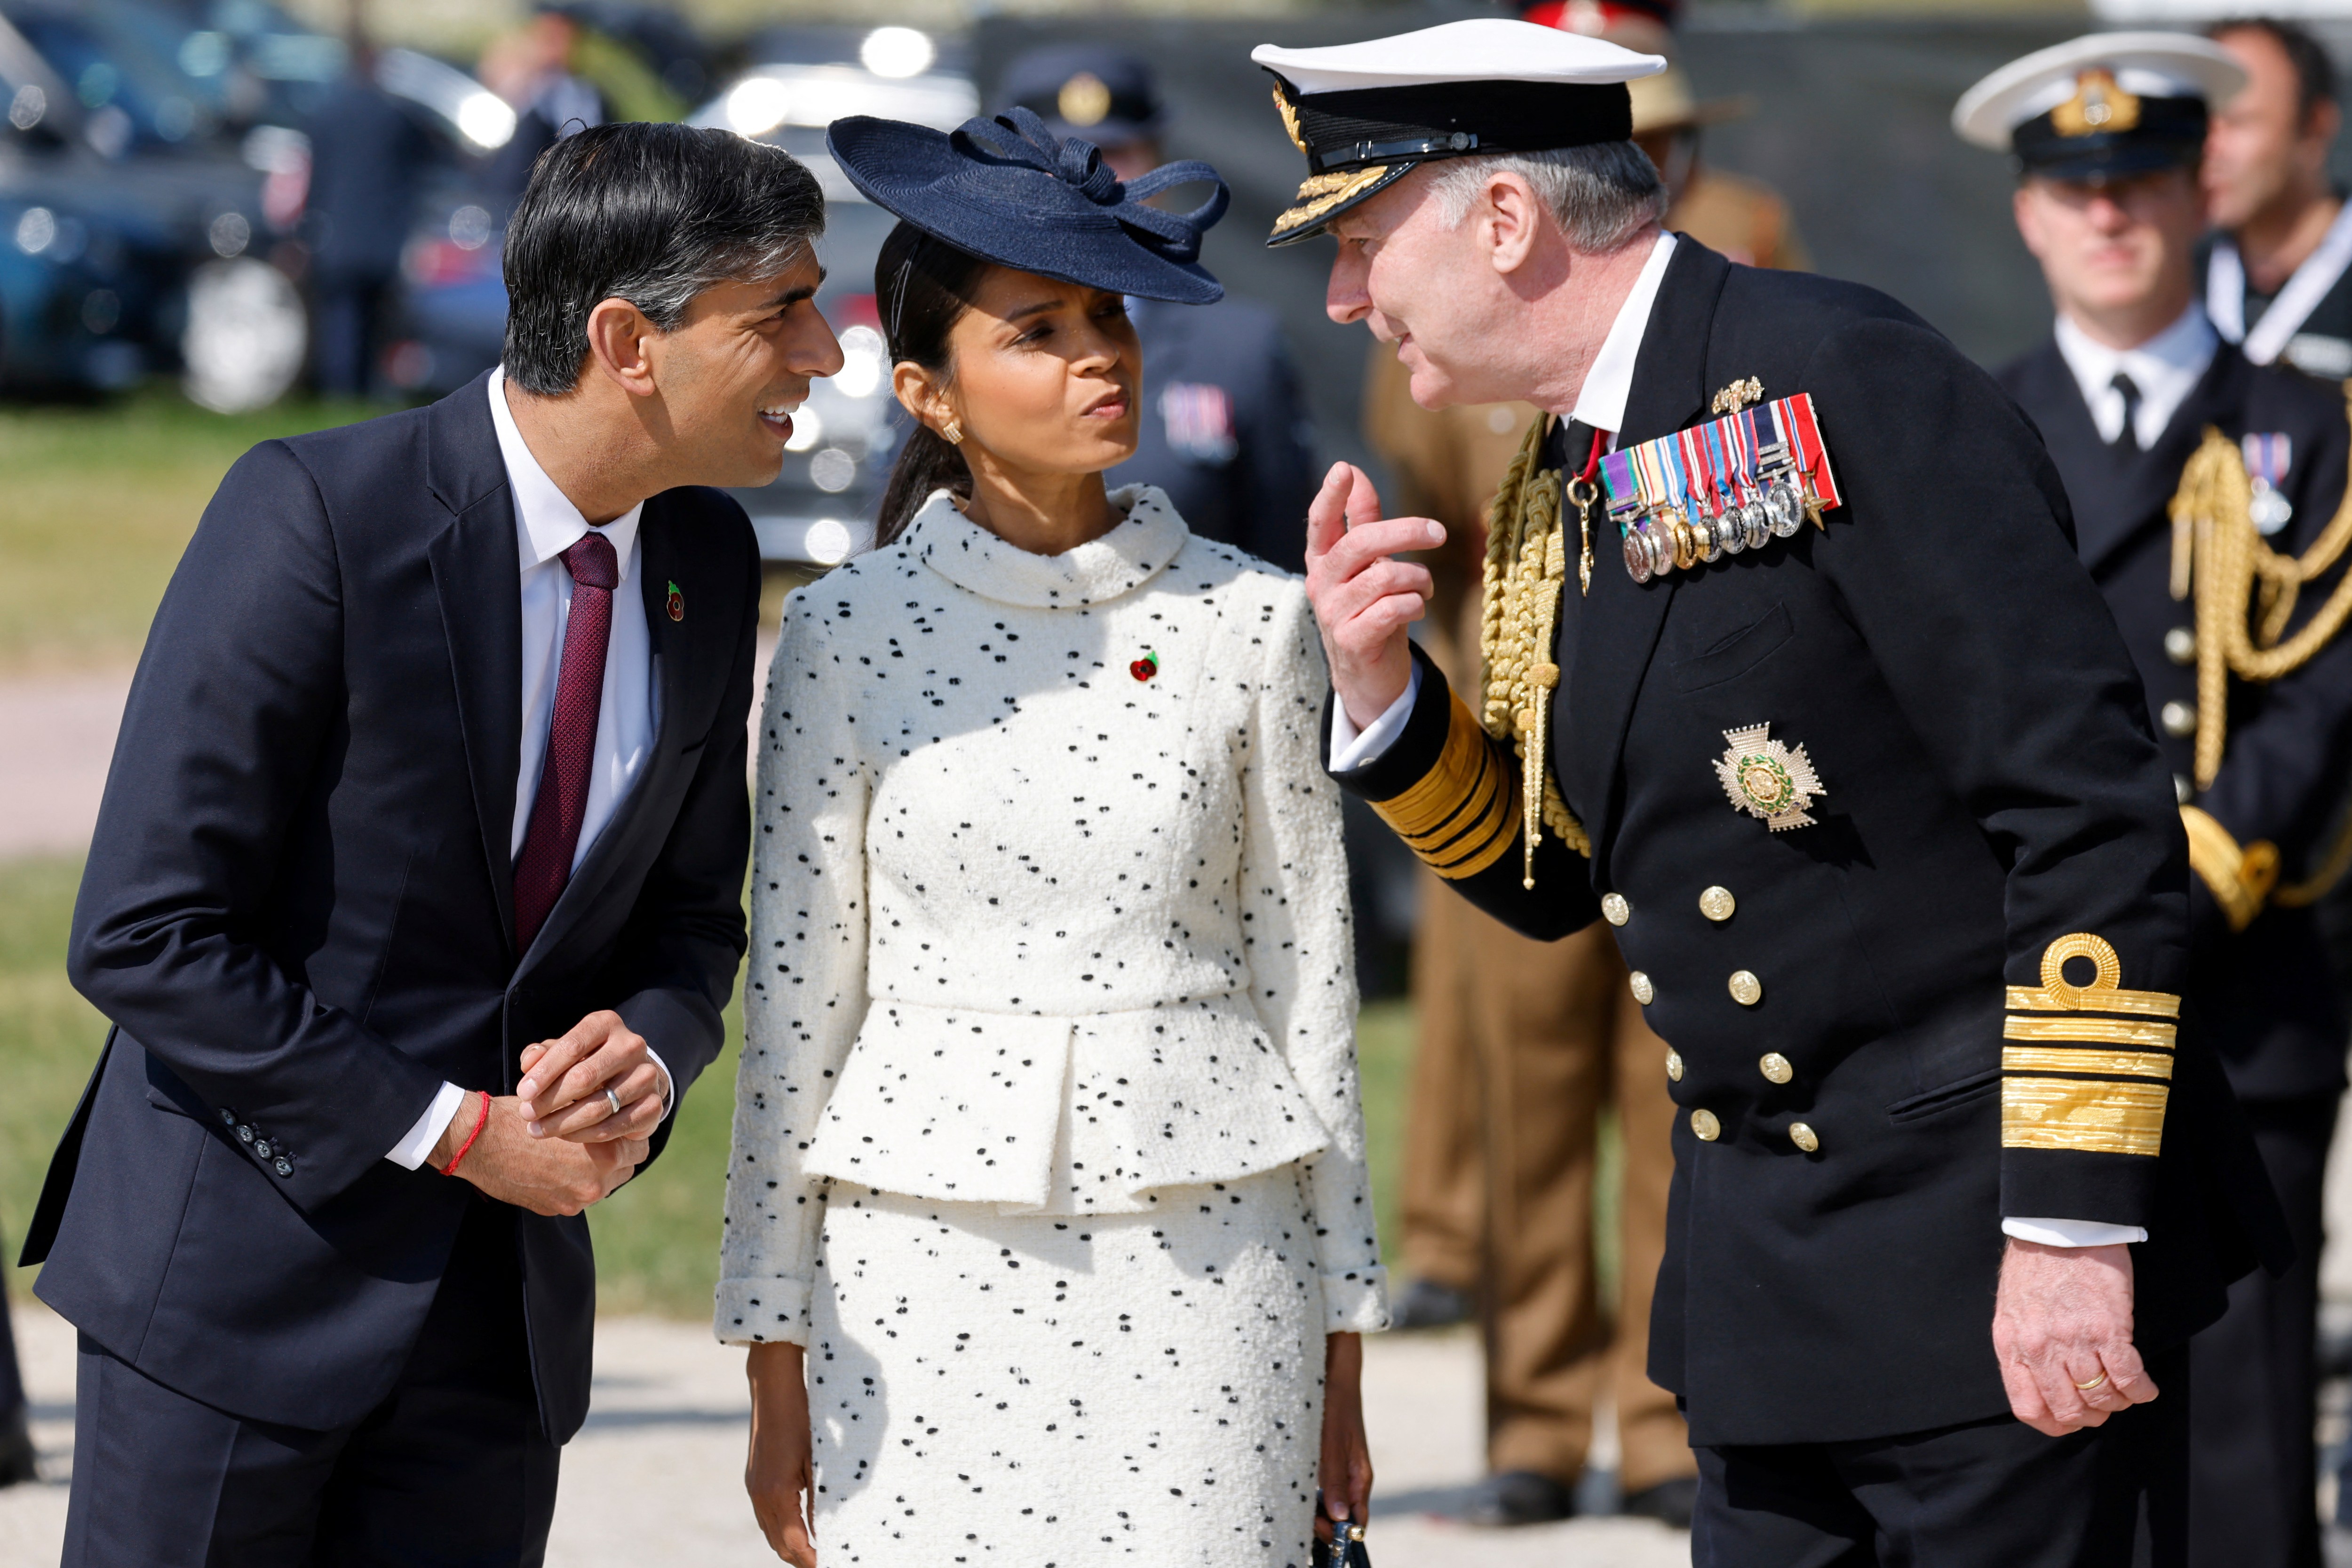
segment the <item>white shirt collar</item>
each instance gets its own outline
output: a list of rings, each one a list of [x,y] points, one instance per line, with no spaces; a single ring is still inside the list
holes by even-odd
[[[2135,426],[2137,443],[2144,450],[2153,445],[2210,364],[2220,339],[2202,308],[2193,302],[2172,324],[2134,348],[2119,350],[2096,342],[2065,314],[2059,315],[2053,331],[2059,352],[2072,372],[2101,437],[2111,443],[2121,435],[2125,400],[2112,384],[2118,374],[2129,376],[2140,394]]]
[[[487,385],[494,426],[513,496],[521,569],[527,572],[558,556],[585,534],[590,527],[578,509],[546,474],[524,441],[503,393],[503,368],[493,369]],[[614,546],[621,576],[630,576],[633,567],[633,550],[643,508],[642,500],[600,530]]]
[[[1591,428],[1616,434],[1622,432],[1639,351],[1664,274],[1676,243],[1673,233],[1661,232],[1627,299],[1622,303],[1582,385],[1572,416]]]

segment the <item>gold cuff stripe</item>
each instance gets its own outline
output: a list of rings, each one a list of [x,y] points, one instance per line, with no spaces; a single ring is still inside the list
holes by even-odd
[[[2012,1011],[2074,1013],[2091,1011],[2177,1019],[2180,1001],[2177,994],[2118,990],[2091,993],[2088,1000],[2074,1002],[2041,988],[2013,986],[2006,987],[2007,1007]]]
[[[2160,1082],[2086,1080],[2011,1076],[2002,1084],[2002,1142],[2004,1147],[2152,1156],[2158,1154],[2169,1086]]]
[[[2089,1049],[2058,1049],[2030,1046],[2003,1047],[2002,1069],[2014,1073],[2054,1072],[2114,1077],[2135,1077],[2170,1079],[2173,1068],[2173,1056],[2164,1052],[2123,1052]]]
[[[2112,944],[2094,933],[2075,932],[2054,939],[2046,948],[2040,965],[2040,987],[2007,986],[2007,1006],[2012,1010],[2076,1013],[2117,1013],[2168,1018],[2178,1017],[2179,1000],[2177,994],[2121,989],[2122,961]],[[2077,958],[2091,962],[2095,974],[2089,985],[2075,985],[2065,977],[2064,963]]]
[[[2280,858],[2275,846],[2262,840],[2242,847],[2231,833],[2210,815],[2194,805],[2182,805],[2180,813],[2189,845],[2191,868],[2206,885],[2234,932],[2243,930],[2259,914],[2277,881]]]
[[[2168,1023],[2137,1023],[2076,1016],[2058,1017],[2010,1016],[2005,1022],[2004,1037],[2011,1040],[2053,1042],[2082,1042],[2169,1050],[2175,1047],[2176,1026]]]
[[[1487,868],[1505,854],[1512,839],[1510,770],[1498,750],[1457,696],[1450,699],[1448,733],[1438,760],[1427,774],[1396,796],[1374,804],[1374,809],[1412,851],[1444,879],[1462,879]]]

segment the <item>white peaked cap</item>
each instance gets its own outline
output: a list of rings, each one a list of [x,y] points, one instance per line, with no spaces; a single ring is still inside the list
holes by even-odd
[[[1264,44],[1252,51],[1252,60],[1288,79],[1301,96],[1362,89],[1398,88],[1494,80],[1528,81],[1600,86],[1655,75],[1667,68],[1664,57],[1639,53],[1597,38],[1517,20],[1481,18],[1454,22],[1392,37],[1352,44],[1313,48],[1287,48]]]
[[[1993,151],[2009,152],[2013,129],[2072,99],[2080,71],[2104,68],[2114,74],[2117,88],[2144,97],[2202,97],[2215,108],[2233,96],[2249,79],[2245,68],[2221,46],[2194,34],[2121,31],[2093,34],[2033,52],[1998,68],[1967,90],[1952,111],[1952,127],[1964,140]]]

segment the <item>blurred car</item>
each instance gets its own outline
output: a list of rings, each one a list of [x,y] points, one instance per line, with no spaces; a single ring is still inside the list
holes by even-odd
[[[118,0],[7,0],[0,5],[0,386],[26,390],[116,390],[155,372],[184,371],[192,395],[215,407],[252,407],[278,396],[299,369],[305,333],[300,300],[290,280],[263,257],[270,226],[262,203],[263,178],[174,59],[137,31],[148,14]]]
[[[815,300],[841,339],[845,364],[837,375],[817,381],[795,421],[782,475],[769,486],[734,491],[751,517],[767,560],[830,565],[869,542],[879,498],[903,433],[871,287],[875,258],[896,219],[862,199],[824,149],[824,127],[845,114],[871,114],[951,129],[977,112],[978,94],[969,75],[943,68],[942,45],[915,28],[773,28],[758,38],[757,56],[773,57],[747,69],[691,117],[690,123],[721,128],[789,150],[815,174],[827,201],[827,228],[818,248],[828,276]],[[405,339],[392,351],[394,379],[419,392],[446,393],[496,363],[501,352],[507,300],[501,276],[503,216],[487,200],[453,191],[419,227],[404,258]]]

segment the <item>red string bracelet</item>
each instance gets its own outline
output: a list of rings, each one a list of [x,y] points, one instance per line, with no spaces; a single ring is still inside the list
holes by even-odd
[[[480,1107],[476,1122],[471,1131],[447,1165],[440,1171],[446,1176],[454,1176],[488,1123],[492,1097],[488,1090],[480,1090]]]

